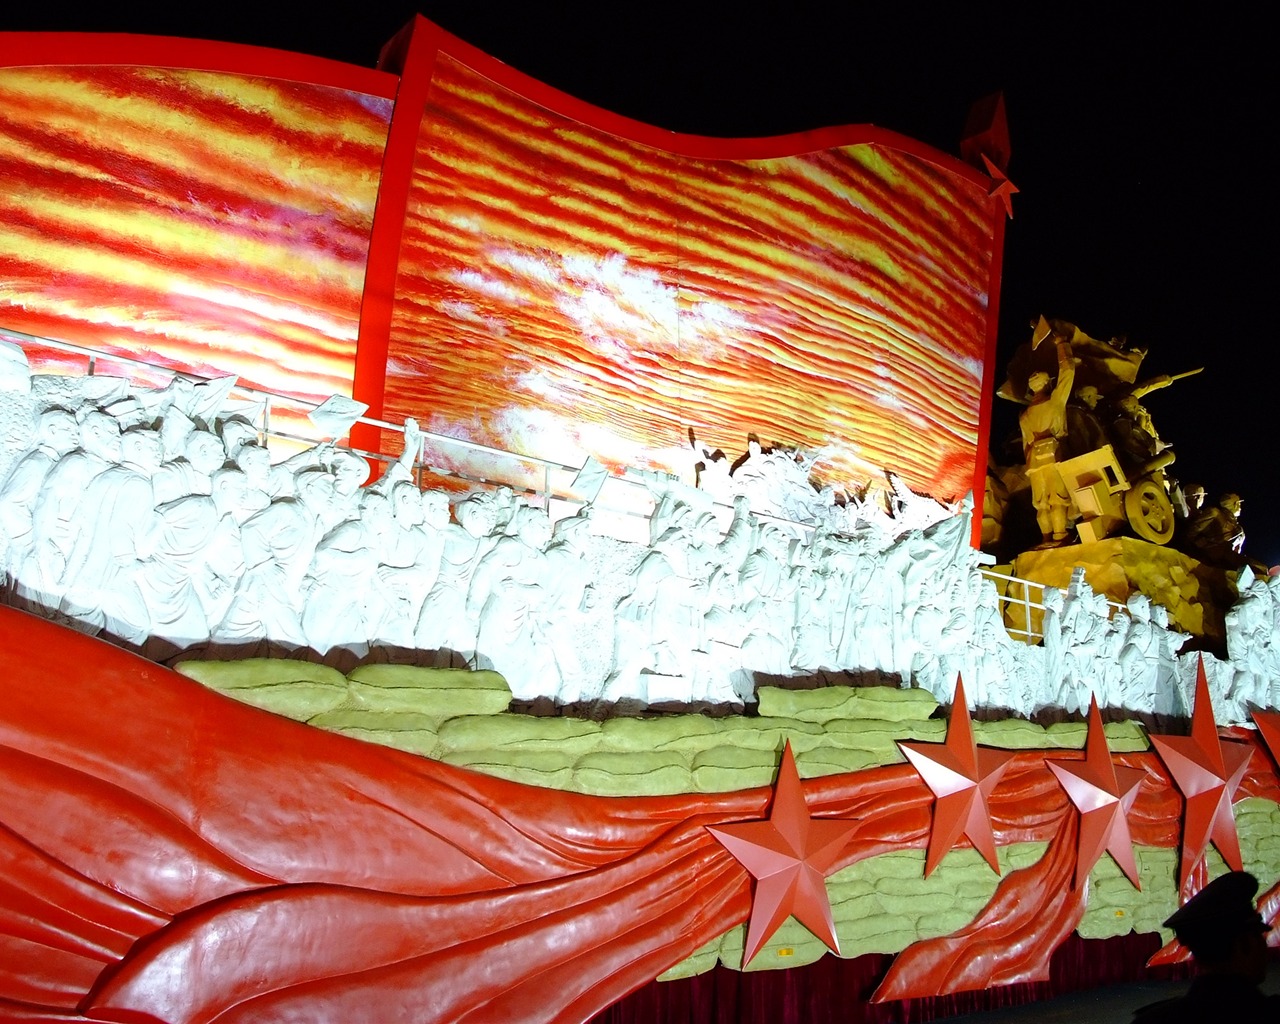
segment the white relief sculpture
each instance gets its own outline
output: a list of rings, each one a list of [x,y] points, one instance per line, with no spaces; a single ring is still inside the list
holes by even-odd
[[[368,489],[379,493],[388,494],[395,485],[413,480],[413,470],[422,449],[422,433],[418,423],[414,418],[410,417],[405,420],[403,431],[403,447],[400,455],[396,461],[390,464],[379,478],[368,485]]]
[[[183,456],[188,440],[196,430],[196,423],[178,408],[170,407],[164,409],[160,416],[146,421],[160,423],[160,436],[162,441],[163,459],[166,463],[176,460]],[[123,429],[144,421],[141,408],[135,404],[123,417],[113,406],[112,415],[120,422]]]
[[[1154,709],[1161,689],[1160,631],[1153,620],[1150,602],[1146,595],[1139,593],[1131,596],[1126,603],[1129,620],[1127,632],[1123,639],[1118,659],[1120,666],[1124,696],[1123,706],[1150,707]]]
[[[331,437],[341,437],[347,434],[352,427],[368,409],[368,405],[343,396],[334,395],[309,413],[308,417],[316,428],[324,435]]]
[[[492,535],[496,520],[496,511],[486,495],[472,495],[454,506],[454,521],[442,530],[442,543],[438,574],[422,605],[415,633],[416,647],[427,652],[438,652],[434,663],[441,666],[466,665],[474,653],[474,641],[479,628],[474,603],[469,604],[468,599],[472,576],[480,560],[493,544]]]
[[[209,611],[220,607],[210,600],[208,588],[202,598],[201,584],[210,577],[225,585],[225,577],[213,575],[206,560],[210,546],[215,544],[221,518],[212,496],[192,494],[156,506],[155,543],[147,558],[139,563],[135,573],[135,582],[147,614],[148,636],[143,640],[144,652],[153,657],[168,656],[203,642],[209,635]],[[242,559],[237,550],[225,552],[229,557],[239,559],[239,576],[243,571]],[[238,529],[234,538],[239,549]]]
[[[708,452],[704,450],[701,458],[694,465],[695,478],[697,489],[709,495],[714,501],[724,504],[731,504],[735,496],[734,487],[730,473],[731,463],[722,451]]]
[[[1268,706],[1272,682],[1280,671],[1280,663],[1275,646],[1274,627],[1274,587],[1267,581],[1256,578],[1247,565],[1236,580],[1240,598],[1226,616],[1229,660],[1234,669],[1231,681],[1224,695],[1234,719],[1247,718],[1250,705]]]
[[[896,657],[901,651],[901,644],[894,643],[901,626],[902,614],[906,609],[902,578],[895,573],[889,563],[892,551],[882,537],[873,538],[868,530],[855,540],[854,556],[844,595],[844,617],[839,629],[838,662],[843,666],[894,672],[897,666]]]
[[[1043,666],[1043,648],[1028,646],[1011,638],[998,618],[979,615],[974,625],[976,630],[967,641],[970,653],[976,665],[973,670],[991,704],[1013,710],[1028,717],[1047,706],[1054,706],[1056,694],[1046,684]],[[989,587],[987,580],[980,580],[983,585]]]
[[[136,581],[140,563],[151,556],[156,539],[156,514],[151,478],[160,465],[161,441],[158,432],[141,428],[128,431],[121,437],[121,460],[90,479],[70,524],[73,540],[59,585],[63,595],[60,612],[91,633],[106,628],[112,635],[140,646],[148,639],[149,617]]]
[[[926,530],[935,525],[954,519],[959,506],[944,504],[926,496],[915,494],[896,474],[888,473],[887,477],[891,488],[891,515],[897,535],[916,530]]]
[[[1178,686],[1179,664],[1179,651],[1192,635],[1172,628],[1167,609],[1160,605],[1152,605],[1152,619],[1156,627],[1157,688],[1151,711],[1157,715],[1189,715],[1192,708],[1191,703],[1183,703]],[[1189,653],[1183,660],[1190,661],[1195,656]],[[1273,673],[1280,666],[1272,666]]]
[[[551,602],[548,588],[548,564],[544,550],[552,536],[551,525],[544,512],[530,507],[519,507],[510,521],[511,535],[504,536],[478,561],[468,593],[468,616],[477,622],[476,650],[478,668],[492,668],[506,677],[514,698],[524,700],[540,696],[548,681],[556,678],[554,651],[548,627],[548,613]]]
[[[235,454],[229,457],[230,462],[244,474],[246,482],[246,501],[257,510],[265,509],[275,498],[288,497],[293,494],[293,480],[291,472],[272,466],[269,450],[254,443],[247,443],[233,447]]]
[[[785,676],[791,673],[791,657],[795,647],[795,623],[797,580],[790,562],[791,538],[776,526],[765,524],[760,529],[755,549],[746,559],[739,574],[736,602],[740,615],[736,622],[740,629],[742,661],[757,671],[777,676]]]
[[[196,381],[182,374],[175,374],[167,385],[160,389],[137,391],[136,396],[137,403],[145,410],[148,419],[152,422],[181,422],[185,437],[185,430],[194,428],[194,420],[196,400]]]
[[[208,629],[203,638],[207,638],[215,626],[225,618],[240,581],[246,570],[241,532],[242,525],[265,506],[259,505],[252,494],[245,473],[233,467],[225,467],[212,474],[210,497],[217,519],[212,532],[200,550],[197,568],[193,569],[193,585]]]
[[[23,393],[30,391],[30,368],[24,349],[20,346],[0,339],[0,392]]]
[[[114,419],[95,409],[87,411],[80,421],[80,447],[59,460],[50,470],[32,512],[32,553],[19,580],[31,599],[55,610],[61,599],[67,562],[76,539],[76,524],[89,517],[83,499],[92,480],[119,462],[122,455],[119,425]]]
[[[1087,669],[1100,705],[1106,707],[1123,707],[1122,674],[1118,659],[1126,636],[1129,617],[1126,610],[1120,609],[1112,616],[1103,595],[1086,588],[1080,595],[1082,613],[1087,623],[1088,633],[1096,645],[1097,655],[1089,662]]]
[[[703,543],[709,530],[706,520],[696,515],[686,515],[680,524],[668,527],[633,571],[631,593],[620,603],[616,661],[618,670],[610,681],[608,695],[643,692],[648,700],[650,681],[641,676],[662,677],[651,681],[665,693],[677,690],[691,694],[697,692],[698,653],[707,650],[706,617],[712,603],[708,577],[699,573],[708,565]]]
[[[1043,646],[1015,642],[1005,629],[995,593],[970,545],[968,512],[916,495],[890,476],[882,489],[809,485],[810,454],[755,446],[729,475],[729,458],[706,456],[725,492],[714,496],[672,481],[653,481],[652,544],[630,544],[596,535],[589,509],[560,522],[549,545],[549,520],[506,487],[449,500],[443,492],[418,492],[412,473],[422,434],[406,422],[404,454],[371,486],[367,461],[326,441],[275,465],[251,422],[211,406],[220,390],[180,379],[154,392],[112,378],[69,382],[32,377],[24,442],[15,446],[0,492],[6,599],[140,648],[154,658],[227,645],[239,652],[307,648],[330,660],[385,657],[499,667],[521,699],[749,702],[760,678],[878,671],[946,697],[960,672],[976,704],[1030,715],[1050,705],[1081,713],[1095,694],[1103,705],[1159,714],[1186,714],[1195,656],[1177,654],[1186,636],[1169,628],[1167,612],[1138,596],[1116,613],[1079,578],[1066,591],[1044,590]],[[1246,568],[1226,624],[1229,660],[1205,659],[1219,721],[1245,721],[1252,705],[1274,706],[1280,694],[1280,581],[1255,579]],[[769,512],[786,514],[795,525],[768,520]]]
[[[157,505],[190,495],[208,495],[211,491],[213,473],[223,467],[225,460],[225,452],[220,439],[208,431],[192,429],[187,435],[182,446],[181,457],[167,461],[159,467],[153,475],[153,488]]]
[[[916,598],[905,607],[898,654],[899,664],[906,667],[906,674],[899,677],[916,680],[919,685],[933,693],[944,692],[949,682],[962,670],[965,652],[963,646],[956,646],[955,641],[970,634],[969,623],[964,621],[953,626],[952,615],[964,617],[963,607],[950,608],[936,581],[928,581],[917,589]],[[973,672],[964,676],[972,681],[975,704],[989,704],[991,688],[986,674]]]
[[[607,672],[612,670],[613,637],[611,628],[613,616],[599,614],[590,550],[592,506],[586,505],[576,515],[560,520],[554,527],[552,541],[545,553],[547,599],[545,605],[544,631],[553,663],[552,684],[564,703],[598,698]],[[593,666],[599,662],[598,651],[609,651],[605,673],[593,673]],[[594,647],[598,657],[589,657]]]
[[[832,602],[826,598],[832,578],[839,578],[834,565],[836,554],[826,557],[816,554],[819,535],[815,535],[815,545],[801,548],[796,555],[793,619],[795,626],[790,662],[794,669],[801,674],[812,675],[833,667],[837,662],[832,638],[833,628]]]
[[[797,663],[813,668],[832,669],[842,665],[866,662],[862,667],[870,667],[876,659],[871,642],[877,637],[873,631],[860,632],[858,624],[853,620],[860,597],[859,585],[866,573],[867,564],[864,560],[868,541],[865,535],[844,535],[832,532],[817,534],[810,546],[809,572],[812,601],[822,600],[821,610],[811,605],[803,610],[821,622],[808,631],[810,636]],[[851,646],[859,643],[856,656]],[[864,647],[860,642],[864,638],[869,642]]]
[[[250,650],[266,642],[288,650],[307,646],[300,615],[304,580],[311,563],[334,501],[332,480],[321,470],[309,470],[298,474],[295,497],[278,499],[248,519],[240,529],[245,569],[223,621],[211,631],[212,640]]]
[[[375,491],[366,491],[362,494],[358,516],[341,522],[326,533],[317,544],[303,586],[301,624],[308,646],[316,651],[344,649],[359,659],[368,653],[371,639],[386,634],[393,611],[393,599],[380,584],[379,569],[388,539],[396,528],[389,498]],[[322,524],[332,517],[322,517]]]
[[[352,452],[329,445],[323,447],[324,454],[319,464],[331,480],[321,507],[322,524],[326,531],[342,523],[359,517],[363,486],[370,476],[370,468],[366,460]]]
[[[1064,623],[1065,604],[1063,591],[1056,587],[1045,587],[1042,593],[1041,601],[1044,607],[1042,622],[1045,678],[1052,683],[1056,680],[1058,687],[1051,703],[1073,713],[1080,711],[1074,683],[1070,676],[1067,649],[1068,638]]]
[[[239,452],[245,445],[257,445],[259,441],[258,429],[248,420],[241,415],[237,414],[218,419],[215,432],[223,443],[226,462],[235,462]]]
[[[35,446],[17,461],[0,487],[0,572],[16,577],[33,548],[33,512],[52,467],[64,456],[75,450],[79,443],[79,429],[73,414],[58,408],[46,409],[40,416]]]
[[[442,531],[449,521],[447,496],[439,492],[419,493],[412,481],[402,480],[390,488],[388,499],[393,523],[384,536],[377,572],[379,588],[387,605],[382,624],[372,637],[375,644],[405,650],[413,648],[415,631],[422,606],[437,577],[443,545]],[[427,495],[435,493],[432,503],[426,500]]]
[[[227,405],[230,396],[239,381],[236,376],[229,375],[223,377],[200,381],[195,386],[188,413],[204,430],[212,432],[217,419]]]

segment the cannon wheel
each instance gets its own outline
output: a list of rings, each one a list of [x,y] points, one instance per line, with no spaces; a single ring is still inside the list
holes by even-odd
[[[1124,494],[1124,505],[1127,518],[1135,534],[1142,539],[1158,545],[1166,544],[1172,538],[1175,524],[1174,513],[1167,494],[1160,484],[1148,478],[1137,482]]]

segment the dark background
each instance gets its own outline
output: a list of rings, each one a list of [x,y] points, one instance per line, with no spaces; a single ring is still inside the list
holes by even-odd
[[[1179,453],[1175,476],[1245,498],[1246,553],[1268,564],[1280,564],[1280,488],[1275,474],[1273,377],[1280,363],[1272,305],[1277,202],[1271,162],[1276,148],[1275,65],[1263,27],[1230,5],[1202,5],[1192,15],[1148,14],[1076,2],[1056,10],[986,4],[902,5],[900,12],[862,3],[718,4],[661,0],[634,6],[422,0],[419,4],[339,1],[283,13],[269,4],[98,6],[50,2],[0,14],[0,29],[118,31],[235,41],[304,52],[373,67],[384,43],[416,12],[531,76],[604,108],[674,131],[727,136],[765,136],[845,123],[876,123],[955,154],[971,102],[998,89],[1005,94],[1012,141],[1011,179],[1020,188],[1006,240],[997,383],[1009,352],[1029,336],[1029,324],[1039,313],[1070,320],[1095,337],[1125,336],[1149,351],[1143,375],[1205,367],[1204,373],[1145,399],[1160,433]],[[1015,421],[999,400],[994,443]]]

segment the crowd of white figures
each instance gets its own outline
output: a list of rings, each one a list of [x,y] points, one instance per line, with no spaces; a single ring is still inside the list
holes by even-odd
[[[750,702],[760,681],[872,670],[892,674],[947,701],[960,674],[973,704],[1030,714],[1046,706],[1086,709],[1093,693],[1102,705],[1158,713],[1185,713],[1196,664],[1164,613],[1139,594],[1117,611],[1079,578],[1066,590],[1045,589],[1043,645],[1030,646],[1009,637],[994,589],[969,542],[969,515],[896,486],[885,499],[816,502],[797,454],[751,450],[714,490],[733,505],[718,512],[712,495],[678,483],[654,484],[649,544],[629,543],[599,534],[589,506],[557,522],[502,487],[458,496],[418,488],[410,476],[417,426],[406,424],[406,454],[371,485],[367,461],[324,442],[275,465],[252,423],[220,412],[219,395],[179,378],[163,389],[134,388],[121,380],[32,376],[5,396],[7,435],[0,437],[0,558],[7,602],[167,659],[184,652],[240,654],[314,652],[342,665],[370,658],[493,668],[505,675],[517,699]],[[1280,584],[1245,573],[1239,603],[1228,616],[1230,661],[1206,660],[1220,721],[1247,721],[1249,703],[1275,707],[1280,676]],[[751,511],[757,500],[772,514],[790,512],[814,525],[790,526]]]

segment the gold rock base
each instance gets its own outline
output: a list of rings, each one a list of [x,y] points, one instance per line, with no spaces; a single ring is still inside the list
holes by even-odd
[[[1066,590],[1070,583],[1073,569],[1083,566],[1088,584],[1111,599],[1122,603],[1137,591],[1147,595],[1153,603],[1167,607],[1173,628],[1205,639],[1217,647],[1225,642],[1224,615],[1236,599],[1235,573],[1213,567],[1175,549],[1128,537],[1116,537],[1096,542],[1025,552],[1013,560],[1011,575]],[[1026,629],[1025,609],[1015,601],[1006,605],[1006,617],[1011,628]],[[1031,630],[1039,633],[1041,612],[1032,608]],[[1011,585],[1010,596],[1015,596],[1016,585]]]

